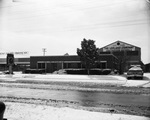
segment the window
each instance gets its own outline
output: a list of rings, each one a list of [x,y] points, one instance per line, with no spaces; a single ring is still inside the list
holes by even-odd
[[[109,52],[100,52],[100,54],[112,54]]]
[[[139,52],[137,51],[127,51],[127,56],[138,56]]]
[[[124,51],[117,51],[112,53],[115,55],[118,56],[124,56]]]
[[[38,69],[45,69],[45,63],[38,63]]]
[[[99,61],[101,62],[97,63],[97,67],[101,69],[103,69],[107,68],[107,61]]]
[[[106,68],[106,62],[102,62],[104,63],[101,63],[101,68],[104,69]]]

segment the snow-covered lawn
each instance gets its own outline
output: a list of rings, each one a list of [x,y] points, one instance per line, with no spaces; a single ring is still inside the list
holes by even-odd
[[[19,79],[20,80],[32,81],[30,80],[39,81],[51,81],[72,82],[70,81],[77,82],[93,82],[97,83],[98,82],[99,84],[116,85],[130,87],[150,87],[150,73],[144,73],[144,79],[142,80],[127,80],[125,76],[113,75],[71,75],[61,74],[63,75],[55,74],[23,74],[19,72],[17,72],[13,75],[6,75],[2,74],[0,75],[0,79],[9,80],[15,81]]]
[[[127,80],[126,84],[122,85],[128,87],[150,87],[150,73],[144,73],[143,79],[141,80],[135,80],[137,79],[133,80],[135,79]]]
[[[105,113],[97,112],[92,112],[83,110],[79,110],[65,107],[61,108],[49,106],[43,105],[30,104],[18,103],[14,103],[6,102],[6,109],[4,117],[8,119],[9,120],[149,120],[150,118],[147,117],[130,115],[118,114]]]

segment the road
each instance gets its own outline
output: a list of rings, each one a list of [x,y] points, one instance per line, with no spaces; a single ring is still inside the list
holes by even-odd
[[[4,91],[0,93],[0,97],[1,99],[6,101],[21,102],[30,103],[32,100],[32,103],[36,103],[38,102],[36,101],[41,101],[37,103],[43,104],[50,104],[50,105],[54,104],[66,106],[71,106],[77,108],[83,108],[89,110],[97,111],[101,111],[103,107],[104,108],[112,110],[118,113],[132,114],[139,115],[150,116],[150,94],[147,94],[149,90],[141,93],[139,92],[133,92],[129,93],[123,92],[115,92],[113,91],[119,88],[109,87],[105,87],[101,88],[100,87],[98,91],[92,91],[92,90],[85,87],[88,90],[78,89],[61,89],[55,84],[51,85],[33,84],[34,85],[29,84],[11,83],[0,83],[0,91]],[[124,91],[129,90],[127,87],[120,91]],[[138,90],[143,92],[143,88],[138,88],[142,90]],[[61,85],[62,88],[62,86],[66,87],[67,86]],[[130,90],[133,91],[133,89]],[[70,87],[71,88],[74,86]]]

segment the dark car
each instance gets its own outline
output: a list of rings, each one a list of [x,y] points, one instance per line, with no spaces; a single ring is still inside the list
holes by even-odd
[[[136,66],[131,68],[130,68],[127,73],[127,79],[136,78],[143,79],[143,75],[144,73],[142,69],[141,68],[141,67]]]

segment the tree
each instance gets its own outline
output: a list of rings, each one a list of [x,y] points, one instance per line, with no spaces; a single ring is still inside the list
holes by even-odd
[[[95,41],[88,39],[90,40],[86,40],[85,37],[82,42],[81,40],[81,49],[77,48],[77,52],[78,56],[80,56],[81,61],[85,66],[86,69],[88,73],[89,76],[90,73],[90,69],[94,66],[96,61],[98,57],[98,48],[96,48]]]
[[[127,63],[128,59],[129,61],[129,56],[128,58],[125,51],[121,51],[123,52],[123,55],[117,56],[118,60],[118,62],[119,70],[118,68],[120,76],[122,74],[123,74],[126,68],[125,67]]]
[[[119,62],[119,73],[120,75],[123,74],[124,70],[124,66],[126,65],[126,59],[123,55],[122,57],[118,57],[119,59],[118,64]]]

